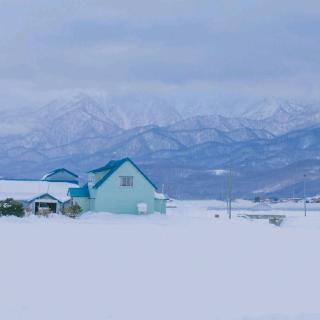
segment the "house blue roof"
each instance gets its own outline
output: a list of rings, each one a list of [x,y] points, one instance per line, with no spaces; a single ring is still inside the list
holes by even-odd
[[[112,160],[108,162],[105,166],[97,168],[98,169],[94,169],[90,171],[88,172],[90,173],[97,173],[102,172],[108,170],[109,170],[120,167],[125,161],[129,159],[130,158],[123,158],[125,159],[116,160]]]
[[[130,158],[122,158],[124,159],[117,160],[113,160],[109,161],[104,167],[102,167],[88,172],[94,173],[103,172],[101,171],[109,170],[104,177],[103,177],[95,184],[93,188],[97,189],[98,188],[111,176],[126,162],[130,162],[143,176],[155,189],[157,189],[156,185],[144,174]]]
[[[73,198],[74,197],[90,197],[89,189],[88,188],[88,184],[87,184],[80,188],[69,188],[68,193],[69,196]]]
[[[75,178],[79,178],[77,177],[79,176],[70,171],[64,168],[59,168],[57,169],[56,169],[46,174],[43,178],[44,179],[45,179],[51,176],[60,172],[66,172],[71,175],[75,177]]]

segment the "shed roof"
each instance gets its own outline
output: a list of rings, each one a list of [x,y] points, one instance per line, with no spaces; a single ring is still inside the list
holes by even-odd
[[[90,197],[89,189],[88,188],[88,184],[87,184],[80,188],[69,188],[68,193],[69,196],[73,198],[76,197]]]
[[[56,169],[46,174],[42,177],[42,180],[45,180],[50,177],[56,174],[61,172],[65,172],[71,175],[76,178],[79,178],[77,177],[79,176],[74,173],[64,168],[59,168],[57,169]]]
[[[33,197],[32,199],[28,200],[28,202],[32,202],[38,199],[40,199],[46,196],[47,197],[48,197],[61,203],[62,202],[58,199],[52,196],[51,194],[47,193],[42,193],[44,194],[40,194]]]
[[[155,192],[155,199],[158,200],[169,200],[169,198],[166,194],[162,193]]]

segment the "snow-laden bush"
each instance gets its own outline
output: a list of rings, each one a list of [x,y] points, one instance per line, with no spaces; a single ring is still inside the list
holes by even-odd
[[[12,216],[23,217],[24,215],[24,210],[23,205],[19,202],[11,198],[8,198],[8,199],[1,201],[0,202],[0,215],[3,216]]]
[[[64,213],[67,216],[71,218],[75,218],[81,215],[82,211],[82,208],[78,205],[80,204],[75,203],[65,208]]]

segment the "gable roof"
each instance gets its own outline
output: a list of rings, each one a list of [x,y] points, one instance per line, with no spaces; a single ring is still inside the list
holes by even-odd
[[[108,164],[102,167],[99,167],[99,168],[88,171],[88,173],[97,173],[102,172],[109,169]]]
[[[44,193],[40,194],[36,196],[32,197],[34,198],[28,200],[29,204],[30,203],[36,200],[44,197],[45,196],[49,197],[54,200],[59,201],[57,202],[62,203],[62,201],[61,201],[55,197],[48,193]]]
[[[169,199],[168,195],[167,195],[163,193],[161,193],[155,192],[154,195],[156,200],[169,200]]]
[[[75,177],[75,178],[79,178],[77,177],[79,176],[70,171],[64,168],[59,168],[57,169],[56,169],[48,173],[42,177],[42,180],[44,180],[58,173],[62,172],[66,172],[71,175]]]
[[[89,198],[90,196],[89,190],[88,188],[88,184],[87,184],[80,188],[69,188],[68,193],[69,196],[73,198],[74,197],[85,197]]]
[[[100,179],[94,186],[93,188],[97,189],[98,188],[111,176],[126,162],[130,162],[145,179],[156,189],[157,189],[156,185],[149,179],[133,161],[129,158],[122,158],[124,159],[116,160],[112,160],[108,162],[106,166],[105,166],[88,172],[95,173],[96,173],[108,170],[108,171],[105,176]]]

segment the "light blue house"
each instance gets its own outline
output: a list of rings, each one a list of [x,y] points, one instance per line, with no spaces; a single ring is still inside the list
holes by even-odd
[[[156,192],[156,187],[152,181],[142,172],[132,160],[128,158],[118,160],[112,160],[102,167],[88,172],[88,183],[80,188],[70,188],[68,194],[72,198],[72,202],[79,204],[84,211],[106,212],[132,214],[151,213],[155,212],[166,213],[166,206],[167,198],[162,194]]]

